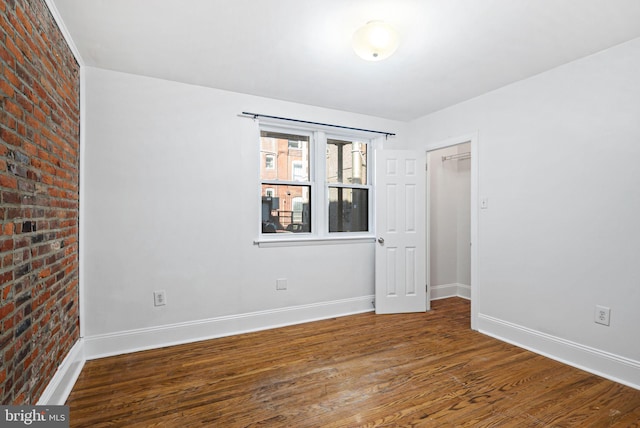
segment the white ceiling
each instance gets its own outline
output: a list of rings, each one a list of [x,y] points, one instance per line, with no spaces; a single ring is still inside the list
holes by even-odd
[[[401,120],[410,120],[640,36],[640,1],[636,0],[181,0],[53,0],[86,65],[307,104]],[[384,19],[400,33],[401,45],[392,57],[380,62],[367,62],[356,56],[351,47],[351,35],[360,26],[373,19]]]

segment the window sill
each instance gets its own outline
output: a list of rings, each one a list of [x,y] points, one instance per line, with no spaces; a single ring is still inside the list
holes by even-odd
[[[267,239],[269,238],[259,238],[253,241],[253,243],[261,248],[285,247],[300,246],[331,245],[344,244],[375,243],[375,237],[370,235],[364,236],[331,237],[317,237],[313,236],[289,238]]]

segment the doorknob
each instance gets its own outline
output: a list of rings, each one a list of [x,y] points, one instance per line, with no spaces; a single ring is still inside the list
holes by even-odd
[[[377,239],[378,243],[383,244],[384,244],[385,241],[384,238],[380,237]]]

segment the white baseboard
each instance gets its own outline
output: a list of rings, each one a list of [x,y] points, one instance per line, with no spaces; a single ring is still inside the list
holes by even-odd
[[[437,285],[431,287],[430,292],[430,301],[454,297],[459,297],[464,298],[470,300],[471,296],[471,289],[469,285],[458,283],[453,283],[449,284]]]
[[[64,405],[77,379],[80,374],[85,362],[84,351],[84,342],[81,337],[71,349],[58,368],[52,379],[44,390],[37,403],[39,405]]]
[[[87,360],[192,342],[297,324],[335,317],[373,311],[372,302],[375,296],[365,296],[356,298],[276,309],[174,324],[84,337],[85,355]]]
[[[640,390],[640,362],[576,343],[479,313],[478,320],[478,331],[498,339],[577,368],[631,387]]]
[[[469,300],[471,300],[471,289],[470,285],[462,284],[457,284],[458,286],[457,293],[457,297],[460,297]]]

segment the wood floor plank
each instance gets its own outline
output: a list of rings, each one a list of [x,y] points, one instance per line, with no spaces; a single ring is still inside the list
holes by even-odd
[[[68,400],[72,427],[336,427],[572,427],[640,426],[640,392],[469,330],[469,301],[455,298],[433,302],[432,311],[420,314],[377,315],[368,313],[96,360],[87,362]]]

